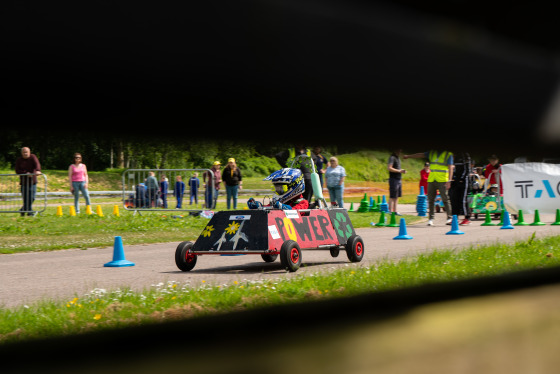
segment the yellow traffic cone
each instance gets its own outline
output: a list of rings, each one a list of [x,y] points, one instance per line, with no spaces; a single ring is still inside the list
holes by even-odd
[[[61,217],[63,214],[62,210],[62,206],[58,205],[60,206],[57,206],[56,216],[57,215],[59,217]]]
[[[114,205],[113,210],[113,215],[117,216],[118,218],[120,215],[119,211],[119,207],[118,205]]]
[[[93,213],[90,205],[86,205],[86,214],[88,215],[92,215]]]
[[[103,213],[100,205],[97,205],[96,212],[98,216],[103,217]]]
[[[69,215],[72,216],[76,216],[76,211],[74,206],[70,206],[69,211],[70,211]]]

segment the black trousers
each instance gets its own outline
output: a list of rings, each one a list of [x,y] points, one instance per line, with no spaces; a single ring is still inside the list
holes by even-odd
[[[463,215],[467,218],[470,218],[470,210],[468,204],[467,194],[468,190],[466,183],[462,182],[453,181],[450,186],[449,193],[452,211],[452,215],[456,215],[458,216]]]

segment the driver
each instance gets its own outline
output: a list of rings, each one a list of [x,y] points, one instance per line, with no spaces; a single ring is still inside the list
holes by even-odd
[[[301,170],[290,168],[284,168],[273,173],[263,180],[270,180],[274,187],[276,195],[272,200],[271,204],[274,208],[286,210],[297,209],[308,209],[309,205],[308,200],[304,199],[303,194],[305,187],[305,182]],[[250,198],[247,203],[250,209],[257,209],[263,206],[261,202],[255,201],[255,198]]]

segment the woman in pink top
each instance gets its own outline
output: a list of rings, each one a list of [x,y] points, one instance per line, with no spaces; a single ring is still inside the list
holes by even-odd
[[[68,173],[70,186],[70,190],[74,195],[74,204],[76,213],[80,213],[79,206],[79,192],[81,191],[86,201],[86,206],[90,204],[90,200],[88,190],[88,175],[86,165],[82,163],[82,157],[80,153],[74,153],[74,163],[69,166]]]

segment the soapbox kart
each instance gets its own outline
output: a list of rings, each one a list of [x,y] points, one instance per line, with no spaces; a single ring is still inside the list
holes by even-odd
[[[472,196],[472,201],[470,207],[475,219],[478,219],[479,214],[487,215],[486,213],[493,215],[497,218],[501,217],[502,214],[505,210],[504,206],[503,197],[500,193],[500,178],[497,178],[497,193],[491,193],[489,189],[490,185],[489,184],[490,179],[488,178],[485,182],[483,188],[483,192],[476,194]],[[514,219],[517,219],[517,214],[512,215]]]
[[[214,215],[195,242],[186,241],[179,244],[175,253],[175,261],[178,268],[183,271],[191,271],[196,264],[199,255],[239,255],[258,254],[267,262],[274,262],[279,256],[282,267],[292,272],[297,271],[302,263],[302,250],[329,250],[332,257],[337,257],[340,250],[345,250],[348,258],[352,262],[360,262],[364,254],[364,243],[360,236],[356,234],[345,208],[327,208],[323,209],[289,210],[271,209],[220,211]]]
[[[316,208],[301,210],[285,210],[264,206],[257,209],[216,212],[195,242],[186,241],[179,244],[175,252],[175,261],[178,268],[183,271],[191,271],[196,264],[199,255],[244,255],[253,254],[260,255],[265,262],[275,262],[279,255],[282,266],[289,271],[296,272],[302,264],[302,250],[329,250],[332,257],[338,257],[340,250],[345,250],[348,258],[352,262],[360,262],[364,255],[364,244],[362,238],[355,233],[346,208],[328,206],[322,194],[322,189],[312,159],[309,159],[313,168],[311,179],[316,202],[312,205]]]

